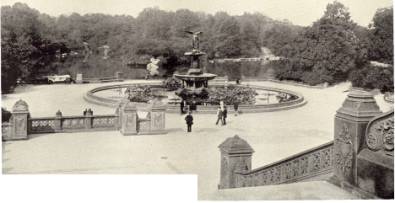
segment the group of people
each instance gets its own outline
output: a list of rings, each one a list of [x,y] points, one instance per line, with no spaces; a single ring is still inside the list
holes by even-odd
[[[84,116],[89,115],[93,115],[93,111],[89,108],[90,109],[85,109],[83,112],[83,114]]]
[[[222,126],[227,124],[226,121],[227,116],[228,112],[227,107],[222,100],[220,103],[220,107],[218,107],[217,112],[217,116],[216,125],[218,125],[220,121],[221,123]],[[188,114],[185,116],[185,120],[187,125],[187,132],[191,132],[192,130],[193,120],[192,111],[190,110],[188,110]],[[234,103],[235,116],[239,115],[238,114],[238,103]]]
[[[221,125],[226,125],[227,111],[227,107],[225,106],[220,106],[222,107],[218,107],[217,112],[217,118],[216,125],[218,125],[219,121],[221,121]]]

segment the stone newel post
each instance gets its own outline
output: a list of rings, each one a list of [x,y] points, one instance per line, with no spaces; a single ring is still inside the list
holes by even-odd
[[[60,132],[62,129],[62,124],[61,126],[62,122],[61,123],[62,119],[62,113],[59,109],[56,113],[54,124],[55,132]]]
[[[122,110],[121,117],[122,115],[121,122],[121,130],[120,130],[123,135],[133,135],[137,134],[137,111],[136,106],[131,102],[129,101],[122,107],[121,112]]]
[[[359,90],[352,90],[348,95],[341,108],[337,112],[335,116],[334,143],[334,176],[332,180],[335,184],[343,186],[352,185],[356,184],[357,175],[356,166],[357,166],[356,159],[357,154],[360,150],[364,140],[365,131],[368,123],[372,118],[381,113],[372,94]]]
[[[8,136],[8,140],[28,139],[28,120],[30,116],[28,106],[26,102],[22,100],[18,100],[14,105],[12,109],[12,115],[10,120],[12,128],[11,133],[9,138]]]
[[[151,128],[151,132],[152,134],[165,133],[165,120],[166,112],[165,114],[166,108],[166,106],[159,102],[155,102],[151,108],[150,116],[151,116],[150,124]]]
[[[85,115],[84,122],[86,130],[87,129],[91,129],[92,127],[93,113],[90,108],[89,110],[88,108],[88,110]]]
[[[218,186],[219,189],[222,189],[239,187],[243,184],[238,182],[237,176],[236,172],[246,172],[251,170],[251,157],[254,151],[248,143],[237,135],[233,136],[235,137],[228,138],[221,144],[219,146],[221,154],[220,182]]]

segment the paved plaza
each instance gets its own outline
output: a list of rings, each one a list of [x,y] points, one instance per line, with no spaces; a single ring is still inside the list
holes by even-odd
[[[193,133],[186,133],[185,117],[178,114],[166,114],[166,128],[168,133],[164,135],[123,136],[117,131],[107,131],[93,132],[44,134],[32,135],[31,139],[24,141],[3,142],[3,173],[64,173],[103,174],[128,173],[139,174],[145,173],[162,174],[197,174],[199,182],[198,189],[198,199],[242,199],[244,191],[250,191],[252,199],[273,199],[271,191],[285,191],[282,199],[331,199],[328,192],[332,191],[337,199],[349,199],[353,196],[325,182],[298,183],[286,185],[235,189],[230,194],[229,190],[218,191],[217,186],[219,179],[220,156],[218,145],[227,138],[236,134],[247,141],[255,151],[252,160],[252,168],[265,165],[304,150],[333,140],[334,118],[336,111],[340,107],[346,96],[351,83],[344,83],[324,89],[318,89],[267,82],[250,82],[250,84],[288,89],[302,94],[308,102],[305,106],[295,109],[275,112],[242,114],[238,116],[228,115],[228,126],[215,126],[216,114],[198,114],[194,115]],[[96,115],[114,113],[116,109],[91,104],[84,101],[83,96],[90,89],[110,83],[103,84],[63,85],[65,84],[28,86],[19,88],[11,95],[2,95],[2,105],[10,110],[17,100],[22,99],[28,103],[30,112],[32,117],[54,116],[57,110],[61,110],[64,116],[71,115],[82,115],[82,111],[86,108],[91,108]],[[384,112],[392,108],[392,104],[384,102],[382,93],[375,96],[380,109]],[[308,192],[298,193],[297,191],[307,191],[308,188],[315,189],[315,195]],[[147,82],[135,80],[109,84],[118,84],[140,82]],[[292,194],[286,191],[296,191]]]

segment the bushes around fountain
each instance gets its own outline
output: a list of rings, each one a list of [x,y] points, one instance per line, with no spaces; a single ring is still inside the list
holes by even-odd
[[[249,87],[233,86],[232,86],[225,87],[213,87],[209,89],[209,93],[207,103],[218,105],[220,101],[224,101],[225,104],[230,105],[235,103],[242,104],[251,104],[251,105],[255,103],[255,98],[258,94],[254,89]]]
[[[181,88],[182,84],[181,84],[180,80],[177,79],[172,77],[170,77],[166,78],[163,82],[163,86],[167,89],[166,90],[170,91],[174,91],[180,88]]]

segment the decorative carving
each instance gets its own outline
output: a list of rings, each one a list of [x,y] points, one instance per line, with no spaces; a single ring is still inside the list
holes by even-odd
[[[332,160],[333,144],[329,144],[322,148],[312,150],[299,157],[296,157],[285,161],[277,165],[267,168],[255,171],[248,172],[242,175],[246,180],[251,178],[257,180],[251,180],[253,185],[253,186],[264,185],[270,185],[277,184],[285,182],[291,182],[300,178],[311,177],[322,172],[332,168]],[[244,182],[245,185],[250,183]]]
[[[115,118],[111,117],[105,117],[103,118],[94,118],[93,120],[93,124],[92,122],[93,127],[110,127],[114,126],[115,122]]]
[[[332,152],[331,148],[327,148],[329,149],[322,150],[321,155],[322,164],[322,168],[328,168],[332,166],[332,161],[331,156]]]
[[[301,158],[300,159],[300,174],[303,175],[307,174],[308,172],[308,157],[303,157]]]
[[[25,118],[21,117],[16,117],[15,120],[15,124],[16,128],[15,131],[17,135],[24,134],[26,134],[27,130],[26,132],[26,122],[27,122]]]
[[[152,113],[153,119],[152,117],[153,121],[153,126],[151,126],[155,129],[162,129],[164,128],[164,124],[163,120],[164,122],[163,116],[165,116],[161,113]]]
[[[312,171],[316,171],[320,170],[321,166],[320,152],[319,151],[312,154]]]
[[[70,119],[65,119],[63,122],[63,128],[75,129],[84,128],[84,119],[80,118],[74,118]]]
[[[392,155],[393,153],[394,145],[393,141],[394,137],[394,125],[393,110],[392,112],[385,114],[381,117],[377,118],[369,123],[367,130],[366,137],[366,143],[369,149],[374,151],[378,151],[380,150],[384,151],[386,155]]]
[[[336,167],[342,171],[344,175],[345,174],[349,173],[351,168],[352,168],[352,161],[353,155],[352,146],[353,144],[351,139],[351,135],[349,131],[349,128],[346,123],[343,123],[342,129],[341,130],[338,135],[338,136],[335,141],[336,141],[337,145],[334,146],[337,146],[335,157],[335,159]]]
[[[28,104],[24,101],[20,99],[20,100],[17,101],[14,105],[12,109],[13,112],[19,112],[17,111],[27,112],[28,110]]]

